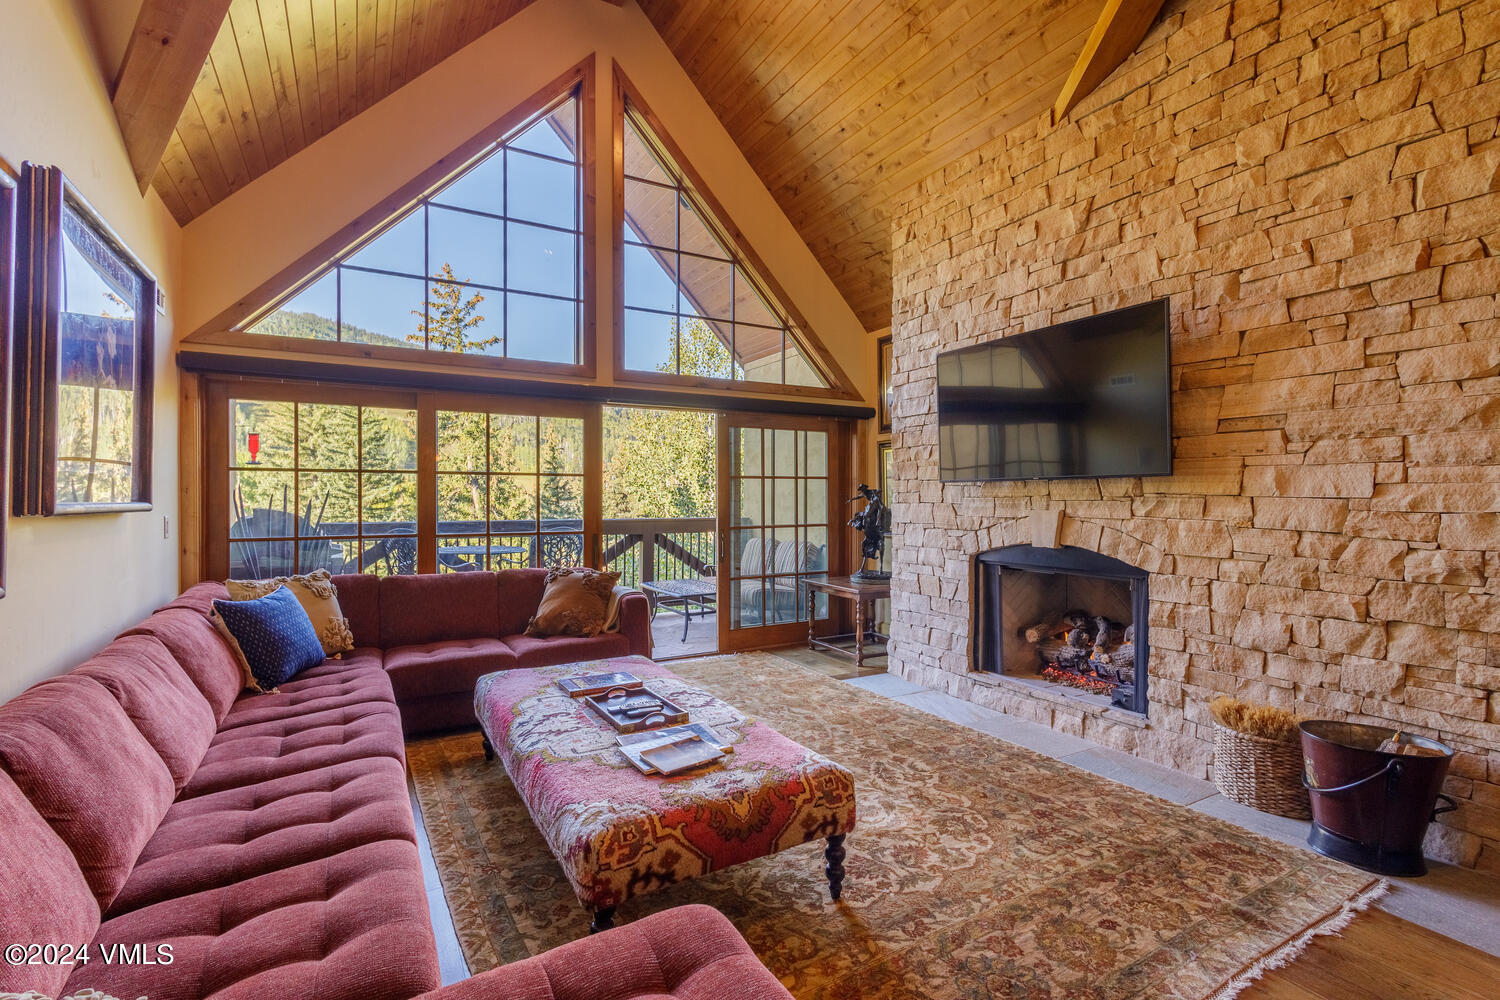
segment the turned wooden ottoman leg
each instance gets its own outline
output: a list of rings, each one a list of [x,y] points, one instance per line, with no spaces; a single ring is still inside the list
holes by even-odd
[[[590,935],[614,928],[615,907],[597,907],[592,909],[592,917],[589,929]]]
[[[831,898],[835,901],[840,900],[845,873],[843,864],[846,854],[844,845],[846,834],[838,834],[827,837],[827,847],[825,851],[826,866],[825,871],[829,884]]]
[[[486,761],[493,761],[495,758],[495,750],[487,734],[482,734],[482,748]]]

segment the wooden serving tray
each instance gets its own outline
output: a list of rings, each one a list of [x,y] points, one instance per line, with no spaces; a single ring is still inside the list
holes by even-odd
[[[586,696],[582,699],[585,704],[620,733],[634,733],[689,722],[688,712],[666,698],[646,688],[628,690],[616,688],[597,695]],[[643,713],[640,709],[651,704],[658,707]]]

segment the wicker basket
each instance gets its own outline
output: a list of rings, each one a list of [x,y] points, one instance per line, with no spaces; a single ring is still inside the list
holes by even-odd
[[[1265,812],[1297,819],[1311,819],[1309,794],[1302,784],[1303,757],[1300,744],[1274,741],[1240,732],[1214,721],[1215,740],[1214,785],[1227,798]]]

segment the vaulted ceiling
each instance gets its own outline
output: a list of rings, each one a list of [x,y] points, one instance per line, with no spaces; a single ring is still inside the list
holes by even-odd
[[[867,329],[891,322],[890,207],[906,188],[1055,102],[1105,8],[1119,9],[1123,0],[638,0],[647,16]],[[152,182],[176,218],[184,223],[535,1],[531,0],[216,0],[228,8]],[[1123,7],[1143,8],[1148,24],[1161,0],[1124,0]],[[148,0],[148,5],[176,7],[185,0]]]
[[[153,185],[180,224],[186,222],[534,2],[534,0],[232,0],[155,174]]]
[[[1053,105],[1106,0],[642,0],[642,7],[746,157],[868,329],[888,326],[891,314],[890,207],[901,192],[991,138]]]

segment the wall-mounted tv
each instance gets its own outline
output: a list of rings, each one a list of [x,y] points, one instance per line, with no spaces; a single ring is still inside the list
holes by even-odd
[[[937,362],[940,479],[947,481],[1009,480],[1170,475],[1172,466],[1169,300],[1160,300],[1071,321],[939,355]]]

